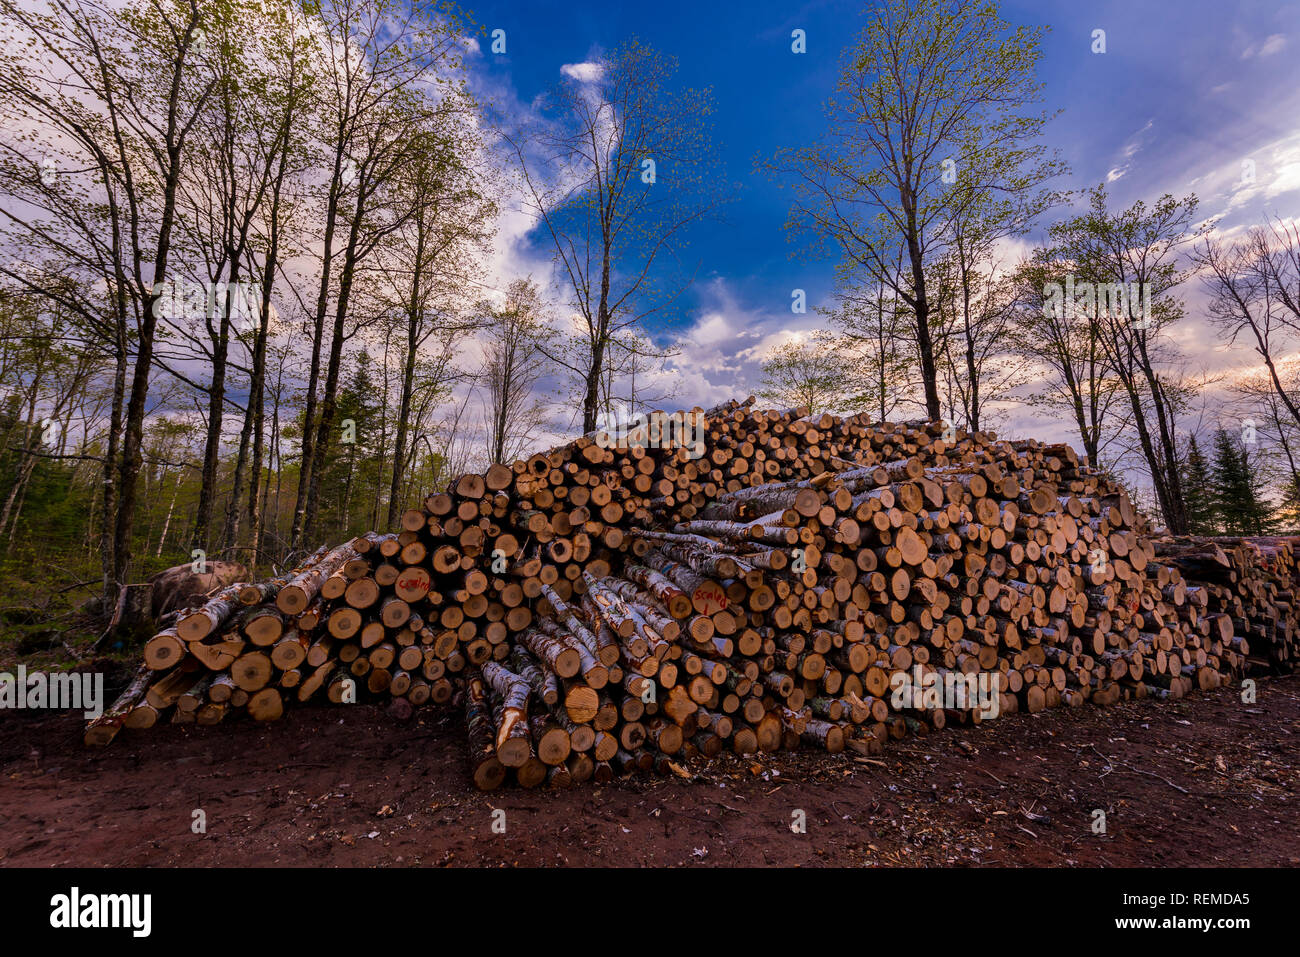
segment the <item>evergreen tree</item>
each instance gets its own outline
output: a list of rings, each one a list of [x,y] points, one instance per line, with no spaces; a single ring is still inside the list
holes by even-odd
[[[1232,439],[1225,430],[1219,429],[1215,436],[1215,461],[1212,470],[1213,497],[1225,531],[1231,534],[1263,534],[1272,525],[1272,507],[1263,497],[1261,483],[1245,449]]]
[[[326,452],[321,484],[321,520],[340,538],[357,534],[377,525],[375,506],[378,495],[383,459],[380,453],[381,439],[381,390],[373,372],[374,360],[364,348],[354,357],[351,377],[345,379],[339,391],[337,437]]]
[[[1289,531],[1300,527],[1300,479],[1293,473],[1287,480],[1282,489],[1281,502],[1275,514],[1275,520],[1278,525]]]
[[[1213,494],[1209,463],[1200,449],[1196,437],[1192,435],[1183,466],[1185,489],[1185,500],[1189,533],[1201,535],[1213,534],[1217,531],[1218,519],[1215,499]]]

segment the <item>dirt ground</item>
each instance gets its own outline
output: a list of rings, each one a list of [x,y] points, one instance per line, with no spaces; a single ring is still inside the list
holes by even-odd
[[[642,778],[567,790],[475,792],[468,782],[460,717],[432,713],[398,725],[379,707],[303,708],[266,727],[243,721],[210,728],[168,726],[122,735],[106,750],[85,749],[76,716],[12,712],[0,717],[0,865],[205,866],[827,865],[1284,866],[1300,864],[1300,676],[1260,681],[1258,701],[1248,706],[1232,688],[1162,705],[1153,701],[1024,715],[894,743],[880,758],[800,753],[724,759],[694,768],[691,780]],[[206,834],[191,831],[196,809],[205,812]],[[1105,811],[1105,834],[1093,831],[1094,809]],[[493,830],[495,809],[504,810],[505,834]],[[791,829],[802,811],[804,833]]]

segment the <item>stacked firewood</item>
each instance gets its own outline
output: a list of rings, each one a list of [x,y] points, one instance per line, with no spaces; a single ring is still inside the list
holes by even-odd
[[[400,716],[429,701],[464,709],[472,772],[477,786],[567,784],[637,770],[680,771],[686,759],[805,746],[875,752],[885,740],[1003,714],[1147,695],[1176,696],[1241,676],[1252,661],[1278,663],[1292,658],[1294,556],[1288,542],[1226,545],[1239,563],[1211,580],[1193,549],[1154,540],[1126,494],[1063,445],[1005,441],[928,422],[894,423],[754,410],[751,400],[586,437],[548,453],[460,478],[403,516],[401,530],[315,553],[300,567],[271,581],[228,588],[156,636],[145,649],[145,668],[121,699],[87,729],[87,741],[106,743],[120,726],[147,727],[170,711],[174,722],[212,723],[244,711],[257,720],[276,719],[287,701],[386,699]]]
[[[1297,636],[1300,632],[1300,610],[1295,599],[1297,566],[1295,553],[1300,540],[1288,537],[1248,538],[1222,537],[1185,537],[1159,539],[1154,543],[1161,561],[1179,569],[1192,587],[1186,607],[1198,609],[1201,616],[1210,618],[1221,639],[1244,657],[1253,671],[1288,672],[1294,668]]]
[[[144,669],[153,673],[142,694],[136,685],[86,730],[87,742],[108,743],[119,727],[149,728],[168,710],[174,723],[216,724],[230,714],[245,712],[256,720],[277,720],[287,702],[323,698],[342,704],[381,695],[396,699],[399,713],[429,702],[445,704],[453,697],[452,677],[465,667],[466,656],[479,657],[489,638],[503,646],[507,627],[523,628],[532,614],[522,603],[480,628],[472,615],[487,578],[473,569],[434,574],[442,559],[431,558],[426,513],[413,509],[404,515],[402,532],[383,535],[373,532],[331,550],[322,548],[297,569],[269,581],[229,586],[155,636],[144,647]],[[449,588],[446,598],[434,585]]]

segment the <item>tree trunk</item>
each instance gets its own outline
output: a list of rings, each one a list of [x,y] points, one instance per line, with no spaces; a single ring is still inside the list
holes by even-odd
[[[321,479],[337,409],[337,395],[340,378],[348,306],[356,269],[356,253],[361,222],[364,214],[364,197],[358,199],[358,206],[352,222],[341,274],[323,395],[313,448],[313,455],[303,516],[302,533],[310,540],[314,540],[318,516]]]
[[[311,365],[307,384],[303,424],[300,473],[290,536],[291,549],[298,550],[302,546],[307,509],[310,498],[315,452],[316,435],[313,428],[317,406],[316,391],[319,384],[324,323],[329,300],[333,239],[337,221],[342,168],[345,150],[344,130],[339,129],[333,171],[327,206],[322,255],[322,272],[313,325]]]
[[[25,423],[23,445],[15,478],[0,514],[0,533],[8,532],[8,541],[6,554],[13,538],[13,529],[10,522],[16,527],[20,500],[36,464],[35,447],[39,440],[35,434],[35,418],[38,393],[42,376],[40,363],[30,387],[27,418]]]
[[[204,453],[192,541],[192,548],[202,550],[206,555],[210,550],[212,509],[220,461],[225,395],[225,378],[229,344],[229,308],[232,295],[228,290],[225,303],[218,305],[214,295],[212,306],[220,310],[217,325],[217,334],[213,341],[212,375],[208,393],[208,411]],[[231,268],[232,282],[239,270]]]
[[[910,191],[904,190],[904,203],[908,220],[907,237],[907,246],[913,281],[913,299],[918,347],[926,406],[926,417],[932,421],[940,420],[942,415],[937,383],[937,368],[929,326],[930,304],[927,298],[925,269]]]
[[[601,283],[596,327],[592,342],[591,364],[586,377],[583,404],[583,425],[582,434],[586,435],[596,430],[599,401],[599,389],[604,366],[610,319],[608,309],[611,263],[611,252],[609,240],[606,236],[603,249]]]
[[[394,444],[393,461],[387,521],[389,527],[395,526],[400,509],[401,489],[406,459],[406,441],[414,378],[415,360],[419,337],[420,301],[420,288],[425,242],[425,231],[422,218],[417,225],[417,240],[411,292],[408,308],[407,323],[407,350],[405,358]]]

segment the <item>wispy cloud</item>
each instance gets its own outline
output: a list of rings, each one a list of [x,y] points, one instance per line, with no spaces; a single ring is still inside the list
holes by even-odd
[[[1272,34],[1259,44],[1253,43],[1247,46],[1240,57],[1244,60],[1271,56],[1282,51],[1287,46],[1287,37],[1283,34]]]
[[[1114,182],[1125,176],[1129,171],[1132,165],[1130,161],[1144,148],[1148,133],[1154,128],[1154,119],[1148,119],[1145,124],[1128,138],[1120,150],[1120,155],[1124,162],[1117,164],[1109,169],[1106,175],[1107,182]]]

